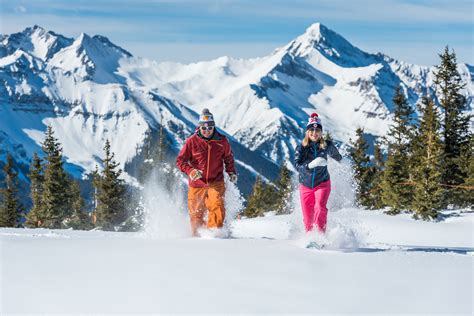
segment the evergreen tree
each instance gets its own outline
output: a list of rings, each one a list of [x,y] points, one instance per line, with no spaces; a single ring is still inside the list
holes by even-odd
[[[30,227],[40,227],[44,221],[44,210],[42,202],[43,189],[44,177],[44,172],[42,163],[42,159],[34,152],[31,165],[29,174],[30,184],[30,195],[32,202],[32,207],[28,214],[27,213],[26,225]]]
[[[409,105],[400,87],[397,87],[393,100],[395,106],[394,117],[394,121],[389,130],[387,143],[388,147],[388,154],[381,184],[382,192],[382,202],[391,208],[388,214],[398,214],[401,210],[410,208],[413,191],[413,187],[407,183],[412,180],[411,162],[413,149],[411,145],[414,137],[414,126],[413,117],[414,111]]]
[[[252,192],[249,197],[247,202],[247,206],[243,212],[243,215],[250,218],[262,216],[265,212],[269,210],[268,200],[268,189],[264,184],[260,176],[257,176]]]
[[[374,145],[374,159],[372,165],[372,187],[370,195],[372,205],[373,209],[380,209],[386,206],[382,201],[381,192],[380,190],[383,177],[384,167],[384,159],[382,151],[380,145],[377,141]]]
[[[463,151],[463,154],[461,158],[461,162],[462,170],[466,175],[463,186],[461,189],[462,194],[462,198],[460,201],[461,206],[465,207],[467,206],[474,207],[474,194],[473,190],[474,186],[474,134],[471,134],[469,143]]]
[[[61,228],[63,220],[72,214],[72,204],[70,184],[70,180],[68,175],[65,171],[63,165],[62,149],[60,143],[54,136],[54,132],[52,127],[48,126],[45,139],[42,145],[43,150],[45,154],[45,159],[46,163],[44,171],[44,176],[42,202],[42,211],[44,211],[44,221],[43,226],[50,228]]]
[[[415,182],[413,208],[415,212],[415,218],[421,218],[425,220],[437,218],[437,212],[441,207],[441,201],[443,190],[439,184],[442,176],[441,171],[442,145],[438,132],[439,126],[438,114],[434,102],[426,97],[423,97],[420,109],[421,117],[419,130],[416,136],[416,143],[415,154],[416,158],[415,171]]]
[[[359,205],[369,208],[373,207],[370,195],[373,189],[372,180],[373,173],[370,164],[370,159],[367,153],[368,145],[363,135],[363,129],[359,127],[356,131],[357,138],[355,141],[351,141],[351,146],[350,155],[352,159],[354,167],[354,175],[356,183],[356,199]]]
[[[7,162],[3,169],[5,177],[3,181],[4,187],[0,189],[0,227],[17,227],[21,225],[22,217],[22,211],[18,197],[18,188],[19,184],[18,179],[18,173],[14,169],[13,163],[13,159],[9,153],[7,156]]]
[[[165,141],[165,133],[161,119],[160,123],[160,127],[157,138],[156,142],[150,133],[146,138],[142,149],[143,157],[143,163],[140,167],[138,174],[138,179],[140,183],[144,184],[148,179],[154,170],[156,170],[164,166],[165,162],[165,156],[167,149],[167,145]],[[168,183],[170,179],[166,179]]]
[[[75,229],[84,230],[92,229],[93,227],[92,222],[85,208],[85,202],[81,195],[80,186],[78,182],[73,180],[71,183],[72,203],[72,215],[68,222],[67,226]]]
[[[122,172],[119,168],[119,163],[115,162],[113,154],[110,149],[110,143],[107,139],[104,147],[105,157],[102,161],[103,165],[103,170],[99,180],[96,181],[97,186],[97,206],[96,210],[97,220],[96,224],[106,230],[114,230],[114,228],[125,220],[127,215],[126,200],[126,190],[124,180],[120,179],[119,178]]]
[[[444,117],[441,124],[442,129],[443,141],[442,183],[453,186],[462,185],[467,176],[460,164],[463,150],[468,145],[470,136],[469,126],[470,116],[463,113],[467,106],[466,98],[460,93],[464,86],[457,68],[456,57],[455,52],[449,53],[449,47],[446,47],[443,54],[439,55],[441,59],[440,65],[436,66],[435,81],[439,98],[439,104],[444,114]],[[463,195],[463,191],[453,187],[447,187],[445,191],[444,206],[451,204],[462,204]]]
[[[280,170],[278,180],[276,186],[276,196],[275,209],[277,215],[286,214],[290,214],[292,210],[291,198],[292,190],[293,192],[291,173],[284,163],[280,166]]]
[[[333,141],[333,138],[329,131],[327,131],[324,135],[324,139],[327,141]]]

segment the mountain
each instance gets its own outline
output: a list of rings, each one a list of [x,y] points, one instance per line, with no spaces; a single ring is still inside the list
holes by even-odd
[[[358,126],[364,126],[366,134],[376,137],[385,135],[392,118],[393,106],[391,99],[395,88],[401,85],[411,105],[415,105],[424,93],[433,91],[433,67],[424,67],[401,62],[382,54],[369,54],[354,46],[340,35],[318,23],[312,25],[300,36],[267,56],[248,60],[223,57],[210,61],[188,64],[158,62],[136,57],[102,36],[82,34],[74,40],[36,26],[11,35],[0,35],[0,165],[7,153],[14,153],[15,162],[22,167],[24,180],[33,152],[40,152],[40,146],[47,124],[52,125],[64,149],[68,170],[78,178],[93,170],[100,160],[104,141],[108,138],[118,161],[126,171],[125,178],[132,182],[143,159],[142,148],[147,138],[155,139],[163,127],[171,159],[176,155],[186,137],[194,131],[199,112],[205,107],[209,108],[216,118],[218,127],[230,138],[237,160],[237,167],[240,174],[239,186],[244,193],[248,193],[257,174],[272,180],[277,175],[279,163],[292,161],[296,144],[301,140],[308,115],[314,111],[319,112],[325,131],[329,131],[338,143],[347,144]],[[474,92],[473,76],[474,66],[459,64],[458,68],[465,83],[470,113]]]
[[[223,57],[212,61],[185,65],[170,63],[143,62],[133,69],[140,72],[141,76],[126,76],[131,84],[152,86],[168,97],[173,97],[198,111],[204,107],[209,107],[222,127],[250,149],[263,152],[266,156],[279,163],[292,158],[295,145],[301,139],[307,116],[315,110],[320,114],[325,130],[330,132],[336,140],[347,144],[355,135],[356,128],[363,125],[366,133],[375,137],[385,135],[392,118],[393,108],[392,97],[396,86],[402,86],[410,103],[414,106],[422,95],[428,91],[433,92],[433,67],[425,67],[401,62],[382,54],[369,54],[355,47],[340,35],[321,24],[317,23],[308,28],[305,33],[267,57],[248,60],[242,60]],[[458,68],[467,85],[466,92],[471,112],[474,92],[472,66],[460,64]],[[128,64],[127,69],[133,68]]]

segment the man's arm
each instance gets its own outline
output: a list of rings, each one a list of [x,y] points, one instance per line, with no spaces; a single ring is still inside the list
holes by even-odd
[[[190,161],[192,156],[189,141],[187,139],[183,147],[179,153],[176,159],[176,164],[177,168],[188,175],[190,175],[190,173],[194,168],[190,165]]]

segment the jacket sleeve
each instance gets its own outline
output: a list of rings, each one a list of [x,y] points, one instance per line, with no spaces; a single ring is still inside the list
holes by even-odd
[[[177,168],[188,175],[194,169],[191,165],[190,162],[192,155],[190,141],[188,140],[187,139],[183,147],[179,153],[176,160],[176,164]]]
[[[328,143],[328,153],[330,157],[339,162],[340,161],[342,160],[342,157],[338,150],[332,142]]]
[[[225,169],[228,174],[234,173],[235,175],[236,173],[234,163],[234,158],[232,150],[230,146],[230,144],[227,139],[226,139],[224,143],[224,150],[225,148],[224,159]]]
[[[302,160],[304,159],[303,150],[301,145],[298,145],[295,149],[294,164],[298,172],[302,173],[306,170],[308,169],[307,164]]]

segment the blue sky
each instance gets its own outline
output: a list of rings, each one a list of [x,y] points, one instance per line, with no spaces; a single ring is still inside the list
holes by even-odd
[[[438,64],[438,54],[447,44],[455,50],[459,61],[474,64],[474,2],[461,0],[359,0],[287,0],[219,0],[14,0],[0,0],[0,33],[7,34],[20,31],[35,24],[69,37],[76,37],[82,32],[92,35],[99,34],[106,36],[113,42],[135,55],[161,61],[191,62],[216,58],[225,55],[244,58],[264,56],[298,36],[312,23],[320,22],[343,36],[357,47],[372,53],[381,52],[400,60],[425,65]]]

